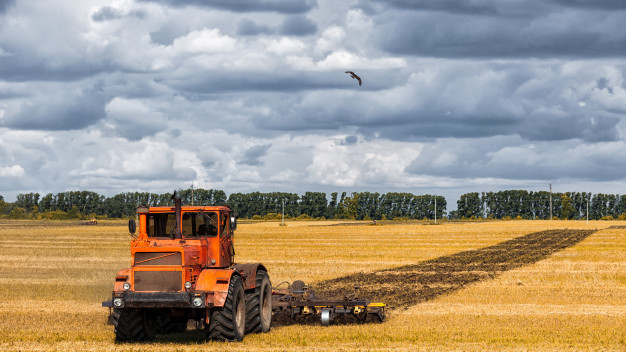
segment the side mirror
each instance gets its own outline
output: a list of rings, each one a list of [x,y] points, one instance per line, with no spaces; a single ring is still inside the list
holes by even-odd
[[[136,223],[134,219],[130,219],[128,224],[129,232],[133,235],[135,234],[136,230]]]
[[[235,216],[231,216],[230,220],[231,222],[230,226],[233,231],[236,230],[237,226],[237,218]]]

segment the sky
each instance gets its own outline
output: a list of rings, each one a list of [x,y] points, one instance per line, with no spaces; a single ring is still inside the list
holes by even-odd
[[[12,202],[18,193],[52,193],[87,189],[107,196],[134,191],[161,193],[192,187],[237,192],[403,192],[444,195],[451,210],[462,193],[512,189],[547,190],[551,181],[554,192],[626,193],[626,3],[622,0],[345,0],[68,0],[64,2],[39,0],[0,0],[0,195]],[[363,79],[362,87],[344,71],[353,71]]]

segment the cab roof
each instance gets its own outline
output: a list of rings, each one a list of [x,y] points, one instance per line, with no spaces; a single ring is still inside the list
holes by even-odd
[[[205,212],[210,211],[216,212],[223,211],[230,211],[230,206],[206,206],[186,205],[181,206],[181,211],[185,212],[196,211],[201,211]],[[175,212],[175,206],[165,206],[153,207],[141,206],[137,208],[137,213],[147,213],[145,212],[154,213],[166,213]]]

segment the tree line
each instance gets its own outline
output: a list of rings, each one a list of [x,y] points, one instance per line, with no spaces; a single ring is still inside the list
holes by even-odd
[[[229,205],[236,210],[241,218],[270,218],[284,215],[288,218],[344,219],[367,220],[394,219],[434,219],[436,215],[440,218],[445,214],[447,205],[444,196],[422,195],[390,192],[385,194],[365,192],[339,193],[334,191],[328,198],[325,192],[307,192],[301,195],[295,193],[271,192],[234,193],[228,196],[224,191],[210,189],[178,190],[176,195],[182,199],[183,204],[208,205]],[[134,217],[137,205],[162,206],[173,206],[172,193],[159,194],[144,192],[127,192],[108,197],[89,191],[69,191],[54,194],[50,193],[42,197],[39,193],[18,194],[14,203],[6,203],[0,195],[0,213],[12,218],[40,218],[55,219],[97,217],[117,218]]]
[[[283,192],[268,192],[234,193],[227,196],[223,190],[201,189],[178,190],[176,195],[182,199],[183,204],[208,205],[229,205],[236,210],[241,218],[280,218],[283,212],[287,218],[378,220],[391,219],[432,219],[446,217],[450,219],[547,219],[551,217],[562,219],[586,219],[588,213],[589,219],[626,218],[626,195],[579,192],[551,193],[546,191],[509,190],[496,192],[474,192],[463,194],[457,202],[457,209],[447,213],[447,202],[443,196],[427,195],[416,195],[409,193],[333,192],[328,196],[323,192],[306,192],[301,195]],[[93,217],[106,218],[128,218],[134,216],[138,205],[161,206],[173,206],[172,193],[125,192],[108,197],[89,191],[69,191],[54,194],[50,193],[42,196],[38,193],[19,194],[14,203],[7,203],[0,194],[0,214],[11,218],[70,219]]]
[[[508,190],[496,192],[475,192],[463,194],[457,202],[457,210],[450,216],[458,218],[487,218],[500,219],[511,218],[534,219],[548,219],[551,217],[561,219],[574,219],[578,220],[587,218],[595,220],[602,219],[626,219],[626,195],[578,192],[552,193],[545,191]]]

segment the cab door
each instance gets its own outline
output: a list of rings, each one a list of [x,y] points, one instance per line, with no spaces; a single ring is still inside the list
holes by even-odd
[[[234,253],[233,232],[231,229],[230,218],[228,211],[220,211],[219,222],[219,229],[221,246],[220,252],[222,263],[224,263],[228,266],[234,263],[234,259],[235,251]]]

